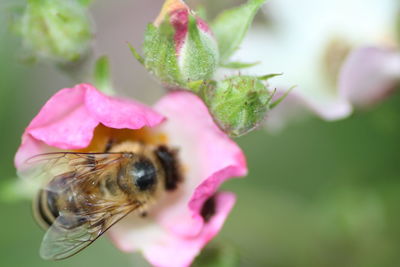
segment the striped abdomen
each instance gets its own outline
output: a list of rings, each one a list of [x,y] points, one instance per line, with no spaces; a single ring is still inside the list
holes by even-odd
[[[36,219],[41,226],[46,229],[54,222],[56,218],[60,216],[60,213],[72,213],[77,214],[84,211],[84,207],[79,203],[78,199],[79,192],[74,192],[74,189],[68,184],[74,177],[76,173],[67,173],[65,174],[54,178],[47,187],[49,189],[44,189],[40,190],[34,203],[34,214]],[[66,228],[72,228],[82,224],[86,221],[83,217],[80,218],[76,216],[73,220],[69,219],[69,221],[60,221]]]
[[[39,191],[33,208],[35,217],[39,224],[45,229],[52,225],[57,218],[62,227],[67,229],[71,229],[81,225],[91,219],[93,215],[97,214],[107,206],[107,200],[111,200],[117,202],[126,202],[128,197],[127,192],[124,192],[123,184],[118,183],[118,177],[126,176],[121,172],[125,169],[119,165],[115,173],[109,172],[105,173],[96,179],[88,178],[84,178],[86,181],[77,182],[76,173],[67,173],[54,178],[45,189]]]

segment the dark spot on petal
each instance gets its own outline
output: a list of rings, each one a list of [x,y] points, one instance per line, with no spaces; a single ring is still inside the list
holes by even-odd
[[[209,222],[210,219],[215,215],[216,211],[216,204],[215,195],[213,195],[205,201],[203,205],[200,213],[205,222]]]

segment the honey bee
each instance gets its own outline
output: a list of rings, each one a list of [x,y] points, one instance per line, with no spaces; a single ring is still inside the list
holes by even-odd
[[[136,212],[144,215],[163,192],[176,189],[182,179],[179,167],[176,151],[166,146],[151,146],[128,141],[122,143],[109,145],[104,153],[88,153],[60,152],[43,154],[32,157],[27,162],[28,166],[33,166],[36,171],[35,178],[39,177],[44,181],[44,185],[38,193],[33,205],[34,215],[39,224],[47,230],[42,241],[40,252],[41,257],[48,260],[60,260],[72,256],[88,246],[117,222],[131,212]]]

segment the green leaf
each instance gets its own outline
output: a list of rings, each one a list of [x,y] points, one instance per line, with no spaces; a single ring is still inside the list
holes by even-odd
[[[144,59],[137,51],[129,42],[128,45],[130,49],[132,54],[140,64],[144,65],[144,61],[145,61]]]
[[[180,65],[182,76],[185,81],[192,81],[210,79],[213,75],[217,67],[219,59],[218,50],[216,43],[212,38],[203,34],[199,31],[195,17],[190,14],[188,29],[188,36],[185,43],[180,52]]]
[[[246,4],[223,12],[219,15],[217,17],[211,25],[212,29],[218,41],[220,54],[222,63],[225,63],[234,52],[238,49],[248,30],[257,12],[260,8],[267,0],[249,0]]]
[[[274,74],[269,74],[262,76],[258,77],[259,80],[261,80],[265,81],[275,77],[281,76],[284,74],[282,73],[276,73]]]
[[[272,104],[271,102],[270,108],[271,110],[280,104],[289,94],[296,86],[292,86],[294,87],[289,88],[284,94],[275,101]]]
[[[149,24],[146,31],[143,47],[145,67],[164,83],[166,84],[181,85],[182,83],[181,75],[179,71],[173,39],[173,30],[171,25],[167,22],[162,24],[159,28],[155,27],[153,24]]]
[[[228,62],[230,63],[222,64],[221,67],[222,67],[230,69],[240,69],[249,68],[257,65],[261,63],[262,62],[254,62],[250,63],[242,62]]]
[[[106,56],[102,56],[97,60],[95,64],[94,77],[94,83],[97,89],[101,91],[106,94],[113,95],[114,93],[111,79],[111,75],[110,70],[108,57]]]

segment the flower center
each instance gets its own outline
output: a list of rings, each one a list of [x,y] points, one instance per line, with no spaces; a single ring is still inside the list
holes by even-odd
[[[163,171],[165,183],[164,187],[166,191],[174,191],[183,180],[182,171],[182,167],[178,158],[178,153],[176,149],[172,149],[167,145],[168,139],[166,135],[146,127],[138,130],[124,129],[112,129],[101,124],[96,127],[92,140],[88,147],[73,151],[80,153],[97,153],[116,152],[131,151],[135,153],[144,153],[148,157],[156,160]],[[134,177],[142,175],[139,187],[146,188],[151,182],[151,177],[145,173],[139,173]]]
[[[332,85],[336,85],[337,79],[342,65],[347,56],[352,48],[349,42],[344,39],[340,37],[334,37],[328,42],[323,52],[321,60],[322,60],[322,65],[325,76]]]
[[[156,132],[146,127],[137,130],[125,129],[119,129],[109,128],[101,124],[99,124],[95,129],[91,143],[87,147],[82,149],[76,150],[73,152],[88,153],[95,153],[108,152],[111,146],[129,141],[147,145],[155,146],[166,145],[168,141],[166,134]]]

